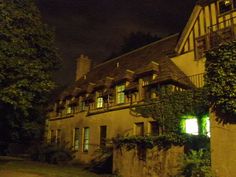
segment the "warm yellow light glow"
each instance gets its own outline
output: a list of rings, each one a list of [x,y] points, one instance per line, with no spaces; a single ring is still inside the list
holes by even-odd
[[[232,5],[231,4],[231,0],[225,0],[224,2],[226,6]]]
[[[210,123],[209,116],[206,120],[206,132],[208,137],[210,137]]]
[[[196,118],[191,118],[193,119],[186,119],[185,121],[186,133],[196,135],[198,135],[198,122]]]

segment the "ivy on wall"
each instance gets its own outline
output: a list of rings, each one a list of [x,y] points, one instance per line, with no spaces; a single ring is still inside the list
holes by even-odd
[[[225,123],[231,121],[235,122],[236,112],[236,41],[232,41],[234,42],[226,43],[222,44],[218,47],[209,51],[206,55],[206,69],[205,82],[205,86],[208,91],[208,99],[211,107],[213,111],[215,111],[218,116],[218,121]]]
[[[209,108],[209,104],[206,98],[207,92],[205,88],[200,88],[198,89],[189,90],[181,91],[174,91],[176,92],[169,91],[159,94],[158,98],[154,100],[147,100],[144,104],[131,108],[131,113],[137,116],[147,117],[151,117],[156,120],[159,125],[164,133],[168,134],[169,133],[181,133],[181,117],[188,115],[197,116],[195,117],[201,118],[208,113]]]
[[[113,139],[113,142],[116,148],[118,149],[123,147],[127,149],[128,150],[134,149],[137,147],[141,147],[144,149],[151,149],[155,147],[159,147],[157,148],[162,149],[168,150],[167,149],[171,148],[171,146],[184,146],[186,151],[192,150],[209,149],[210,139],[208,136],[202,135],[179,134],[178,134],[170,133],[169,134],[165,134],[157,136],[120,136]]]
[[[208,114],[209,108],[209,104],[206,98],[207,92],[206,88],[200,88],[198,89],[180,91],[175,92],[171,91],[160,92],[158,99],[146,100],[144,104],[135,106],[131,108],[131,114],[138,116],[146,117],[146,118],[150,117],[156,120],[161,130],[162,134],[158,136],[139,136],[117,137],[113,141],[117,148],[125,146],[128,149],[132,149],[136,147],[141,146],[144,148],[152,148],[156,146],[160,148],[167,149],[171,147],[172,145],[179,146],[190,144],[192,144],[194,138],[189,137],[201,137],[197,144],[202,141],[203,142],[207,142],[201,139],[209,139],[206,135],[198,136],[183,134],[181,129],[181,125],[182,121],[181,117],[188,115],[194,116],[200,119],[199,122],[201,123],[203,122],[206,114]]]

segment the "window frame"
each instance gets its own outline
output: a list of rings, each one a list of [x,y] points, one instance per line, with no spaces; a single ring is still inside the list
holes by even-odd
[[[79,150],[80,148],[80,128],[74,128],[73,144],[74,150]]]
[[[226,0],[219,0],[221,1],[217,1],[219,2],[217,3],[219,15],[222,15],[228,13],[234,9],[235,1],[235,0],[228,0],[229,1],[230,1],[230,4],[229,5],[224,7],[223,9],[221,6],[222,5],[226,5],[221,3],[225,3],[223,2],[228,1]],[[230,9],[225,9],[228,7],[230,7]]]
[[[148,122],[148,126],[150,126],[148,128],[150,129],[148,130],[149,132],[148,131],[149,135],[153,136],[157,136],[160,135],[161,131],[160,133],[160,127],[157,121],[152,121]],[[153,124],[156,124],[157,129],[155,130],[158,132],[154,133],[153,128]]]
[[[50,141],[51,143],[55,143],[56,139],[56,134],[55,130],[52,130],[51,128],[50,133]]]
[[[103,108],[104,104],[104,102],[103,97],[97,97],[96,101],[97,99],[96,104],[96,108]]]
[[[83,130],[83,152],[88,152],[89,151],[89,147],[90,135],[90,128],[88,127],[84,127]]]
[[[144,127],[144,122],[138,122],[134,123],[134,135],[137,136],[144,136],[145,132]],[[140,133],[136,131],[139,130],[136,128],[141,128],[141,129]]]
[[[121,85],[117,85],[116,88],[116,102],[117,104],[121,104],[125,103],[125,91],[124,93],[125,89],[125,84],[119,84]]]
[[[190,134],[190,135],[200,135],[200,129],[199,128],[200,128],[199,121],[197,117],[194,116],[185,116],[185,117],[183,117],[183,119],[182,119],[182,131],[187,134]],[[193,125],[191,125],[191,128],[189,128],[190,125],[187,125],[187,122],[188,124],[193,124],[193,122],[190,122],[190,120],[195,120],[195,122],[194,123],[195,125],[194,126],[196,126],[195,128],[192,127]],[[197,129],[197,131],[192,132],[193,129]],[[191,132],[188,131],[188,129],[191,129]],[[189,122],[189,123],[188,122]],[[188,126],[188,127],[187,126]]]
[[[101,126],[100,127],[100,146],[101,148],[106,147],[107,132],[107,126],[105,125]],[[104,131],[102,131],[103,129]],[[105,133],[103,132],[105,131]],[[103,136],[104,135],[106,136]]]

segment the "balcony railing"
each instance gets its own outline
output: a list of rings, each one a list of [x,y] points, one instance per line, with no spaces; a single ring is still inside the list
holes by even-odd
[[[220,43],[225,42],[231,41],[235,39],[236,37],[236,17],[235,17],[228,19],[213,25],[209,27],[208,28],[209,32],[208,33],[208,49],[213,48],[219,45]]]
[[[192,76],[186,76],[187,80],[188,78],[196,88],[200,88],[204,86],[204,73],[199,73],[201,74],[190,75]],[[179,80],[183,79],[184,78],[180,78]]]

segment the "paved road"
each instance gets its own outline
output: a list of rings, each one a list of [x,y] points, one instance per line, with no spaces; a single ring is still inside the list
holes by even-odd
[[[0,177],[44,177],[44,176],[36,174],[29,173],[17,172],[10,171],[6,170],[0,170]]]

